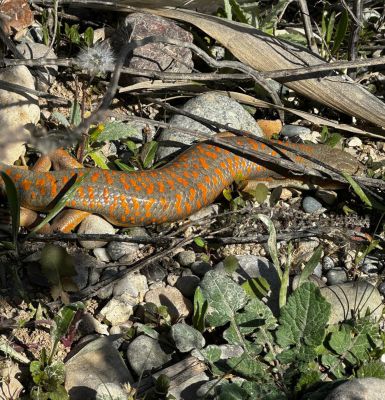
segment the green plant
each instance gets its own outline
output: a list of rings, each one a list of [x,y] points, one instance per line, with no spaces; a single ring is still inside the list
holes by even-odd
[[[225,345],[208,345],[202,348],[196,347],[195,354],[204,359],[210,366],[212,374],[222,379],[214,384],[218,398],[225,398],[231,392],[234,399],[294,399],[307,392],[320,393],[326,386],[325,379],[347,379],[352,376],[384,376],[385,368],[378,360],[384,352],[384,335],[369,316],[358,316],[354,319],[335,325],[327,326],[331,307],[321,295],[318,287],[309,282],[305,282],[289,296],[286,304],[281,308],[279,317],[275,317],[270,309],[259,299],[250,295],[229,277],[220,272],[210,271],[205,276],[200,285],[200,303],[207,302],[205,317],[205,327],[212,333],[222,334]]]
[[[64,387],[65,371],[64,363],[60,361],[54,361],[53,359],[57,351],[57,347],[61,339],[65,336],[74,320],[76,313],[85,308],[83,303],[79,302],[67,305],[61,308],[55,318],[51,330],[52,346],[48,355],[44,348],[38,360],[30,362],[29,370],[34,384],[30,392],[30,398],[34,400],[65,400],[69,399],[68,393]]]

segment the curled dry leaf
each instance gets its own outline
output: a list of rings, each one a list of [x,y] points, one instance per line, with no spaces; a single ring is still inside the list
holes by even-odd
[[[4,0],[0,2],[0,21],[4,30],[7,34],[11,34],[13,30],[17,32],[30,26],[34,20],[33,15],[27,0]]]
[[[281,40],[266,34],[248,25],[224,19],[187,10],[163,9],[152,9],[148,11],[162,16],[179,20],[193,24],[220,43],[234,55],[240,61],[259,71],[272,71],[286,69],[292,69],[326,63],[325,60],[301,46]],[[385,104],[360,85],[355,83],[345,75],[333,75],[325,73],[320,77],[289,81],[285,80],[285,85],[307,97],[347,114],[366,120],[376,125],[385,127]]]

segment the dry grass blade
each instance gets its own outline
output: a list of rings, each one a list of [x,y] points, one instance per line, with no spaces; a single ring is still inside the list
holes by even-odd
[[[258,30],[247,25],[187,10],[153,9],[148,11],[163,16],[191,23],[218,41],[232,53],[238,60],[259,71],[272,71],[284,69],[294,69],[322,63],[323,59],[300,46],[292,44],[265,34]],[[348,114],[368,121],[379,126],[385,127],[385,105],[361,86],[356,84],[344,75],[333,75],[322,74],[322,77],[295,80],[285,83],[287,86],[300,93],[327,106]]]

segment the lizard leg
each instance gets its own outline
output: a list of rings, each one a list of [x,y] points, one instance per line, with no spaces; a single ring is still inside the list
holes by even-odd
[[[64,210],[56,216],[51,225],[51,232],[55,232],[59,231],[63,233],[68,233],[75,229],[86,217],[90,215],[90,212],[82,211],[74,209],[68,209]]]

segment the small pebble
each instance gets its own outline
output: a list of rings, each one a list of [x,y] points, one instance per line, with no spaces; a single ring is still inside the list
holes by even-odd
[[[340,268],[336,267],[338,268],[333,268],[328,271],[326,275],[328,286],[332,285],[341,284],[347,282],[347,275],[344,269]]]
[[[148,284],[161,281],[166,277],[167,273],[166,269],[161,266],[160,264],[156,263],[149,265],[142,270],[143,275],[147,278]]]
[[[311,213],[315,213],[321,210],[323,207],[321,203],[313,197],[309,196],[307,196],[303,199],[302,206],[305,212],[311,214]]]
[[[194,263],[196,261],[196,257],[195,252],[191,250],[186,250],[188,251],[182,251],[178,253],[177,257],[179,264],[183,267],[187,267]]]
[[[333,268],[334,268],[335,264],[332,258],[328,256],[325,256],[322,261],[322,267],[324,272],[328,271]]]
[[[98,260],[107,263],[111,261],[106,249],[104,248],[95,248],[94,250],[93,248],[93,253]]]
[[[370,261],[372,260],[364,260],[361,265],[360,268],[361,271],[366,274],[374,274],[378,272],[378,270],[377,265],[374,264]]]
[[[313,272],[313,274],[317,276],[318,277],[322,277],[322,264],[320,263],[318,263],[315,268]]]
[[[108,242],[107,249],[108,254],[113,261],[117,261],[123,257],[131,256],[132,260],[136,257],[139,247],[137,243],[117,242],[113,241],[109,243]]]
[[[361,147],[362,145],[362,140],[357,137],[352,137],[347,143],[348,146],[351,147]]]
[[[197,261],[190,265],[190,267],[191,269],[194,274],[198,276],[203,277],[206,273],[212,269],[212,267],[208,262],[202,261]]]
[[[297,125],[284,125],[281,131],[281,135],[284,136],[291,138],[294,137],[298,136],[301,134],[310,134],[311,130],[308,128],[303,126]]]

